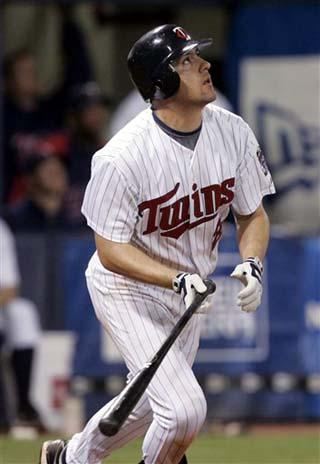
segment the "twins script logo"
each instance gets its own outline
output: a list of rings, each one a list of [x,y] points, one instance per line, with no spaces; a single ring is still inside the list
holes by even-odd
[[[139,206],[139,214],[142,218],[144,212],[147,211],[147,226],[142,235],[150,234],[160,229],[160,235],[177,239],[186,231],[194,228],[201,224],[209,221],[216,217],[218,208],[223,205],[230,203],[234,197],[234,193],[232,189],[235,184],[235,178],[230,178],[219,184],[214,184],[199,189],[195,182],[192,187],[193,191],[192,195],[188,195],[180,198],[172,203],[165,206],[166,203],[175,196],[181,183],[177,183],[174,188],[162,196],[143,202]],[[191,210],[195,219],[196,220],[190,221],[190,214]]]

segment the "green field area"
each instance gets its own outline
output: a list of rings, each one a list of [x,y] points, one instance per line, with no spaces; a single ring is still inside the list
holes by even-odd
[[[188,459],[190,464],[320,464],[320,448],[319,435],[310,433],[305,435],[274,435],[264,436],[244,435],[236,437],[213,436],[205,435],[200,436],[188,451]],[[31,441],[15,440],[4,437],[0,439],[0,464],[38,464],[38,457],[41,440]],[[109,459],[104,461],[104,464],[137,464],[141,458],[140,448],[141,442],[137,441],[115,453]]]

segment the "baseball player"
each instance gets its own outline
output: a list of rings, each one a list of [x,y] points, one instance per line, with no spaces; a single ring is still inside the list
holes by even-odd
[[[128,56],[129,73],[141,96],[152,105],[136,117],[93,156],[91,177],[86,191],[82,211],[94,232],[97,250],[90,261],[86,273],[88,287],[97,317],[118,347],[132,376],[149,360],[166,339],[177,320],[193,300],[196,291],[201,293],[206,290],[203,280],[214,272],[217,261],[217,250],[222,231],[222,224],[231,207],[237,222],[239,248],[243,261],[231,274],[245,284],[238,296],[238,304],[245,313],[255,311],[261,302],[263,261],[268,244],[269,221],[262,205],[263,196],[274,192],[273,183],[254,135],[249,127],[240,117],[211,104],[215,99],[215,91],[209,75],[210,64],[200,56],[201,49],[213,43],[211,39],[193,40],[183,28],[169,24],[151,30],[134,44]],[[77,434],[67,443],[59,440],[43,443],[40,464],[98,464],[115,450],[139,436],[144,436],[141,464],[187,464],[186,451],[201,429],[206,416],[206,400],[192,370],[199,342],[201,314],[195,314],[165,358],[141,400],[118,433],[112,437],[102,436],[97,424],[115,400],[106,405],[92,417],[82,432]]]

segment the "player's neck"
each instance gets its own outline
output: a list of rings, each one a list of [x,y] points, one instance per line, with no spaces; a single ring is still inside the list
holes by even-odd
[[[155,108],[155,112],[158,118],[165,124],[169,127],[175,130],[182,132],[191,132],[196,130],[200,127],[202,119],[201,111],[202,109],[180,107],[168,105],[160,108]]]

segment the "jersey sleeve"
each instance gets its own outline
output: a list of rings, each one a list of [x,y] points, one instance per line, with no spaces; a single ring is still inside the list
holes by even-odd
[[[235,195],[232,205],[233,209],[240,215],[248,215],[254,212],[261,202],[263,197],[266,195],[275,193],[275,189],[272,178],[265,159],[254,134],[247,124],[247,135],[245,138],[244,149],[239,161],[236,174]]]
[[[14,238],[9,228],[4,221],[0,219],[0,288],[8,288],[17,287],[20,283],[20,276],[17,259]]]
[[[131,184],[121,173],[113,163],[107,160],[98,160],[92,171],[91,178],[86,189],[82,206],[82,213],[85,217],[89,226],[99,235],[109,240],[121,243],[128,243],[133,233],[138,213],[137,203]]]

